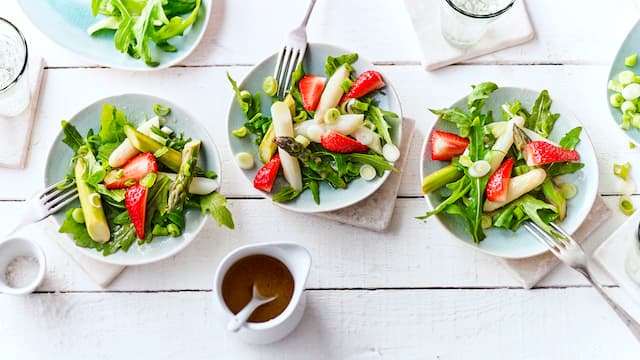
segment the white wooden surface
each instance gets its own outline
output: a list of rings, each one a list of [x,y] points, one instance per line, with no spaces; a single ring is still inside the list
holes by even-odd
[[[419,193],[418,158],[424,135],[434,119],[426,108],[446,106],[467,93],[469,84],[489,80],[505,85],[548,89],[555,100],[575,104],[574,112],[583,122],[599,154],[600,178],[599,191],[616,214],[593,237],[606,237],[626,218],[617,212],[618,183],[611,171],[613,162],[632,161],[635,179],[640,179],[639,149],[630,150],[624,134],[611,121],[604,96],[608,69],[617,47],[640,14],[639,1],[528,0],[528,8],[538,36],[533,42],[429,74],[421,69],[410,23],[401,0],[320,0],[308,26],[310,41],[332,43],[356,50],[376,63],[399,92],[405,115],[418,122],[391,228],[385,233],[372,233],[308,216],[289,213],[259,199],[234,165],[226,144],[225,123],[231,93],[224,77],[226,70],[239,79],[256,63],[277,48],[286,31],[297,23],[306,1],[214,0],[214,17],[201,46],[182,66],[152,73],[136,74],[95,67],[54,44],[29,23],[13,0],[2,4],[0,15],[14,21],[25,32],[31,48],[44,56],[49,64],[26,170],[0,170],[0,229],[11,225],[24,198],[41,187],[46,154],[62,120],[100,97],[127,92],[150,93],[179,103],[206,124],[223,158],[223,190],[232,200],[237,229],[231,232],[209,223],[191,246],[178,255],[160,263],[128,269],[106,290],[98,288],[50,238],[56,230],[36,224],[22,234],[37,237],[50,260],[47,278],[36,294],[26,297],[0,296],[0,359],[86,359],[164,358],[279,359],[321,358],[342,359],[455,359],[480,358],[503,359],[636,359],[640,347],[595,292],[578,275],[560,266],[533,291],[520,290],[507,271],[493,259],[454,242],[436,222],[414,220],[427,209]],[[255,347],[242,344],[226,333],[216,316],[211,291],[214,269],[224,254],[242,244],[275,240],[299,241],[312,252],[314,263],[308,283],[309,304],[301,325],[290,337],[275,345]],[[609,291],[637,314],[640,304],[631,304],[620,288],[613,286]],[[293,231],[284,233],[273,223],[285,220]],[[325,236],[328,227],[335,236]]]

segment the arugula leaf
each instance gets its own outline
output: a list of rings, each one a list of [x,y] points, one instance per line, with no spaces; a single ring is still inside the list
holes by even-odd
[[[85,145],[85,141],[78,131],[75,126],[74,126],[68,122],[63,120],[61,123],[63,131],[64,136],[62,142],[68,145],[72,149],[75,154],[81,146]]]
[[[122,143],[126,137],[124,130],[124,125],[133,125],[128,122],[124,113],[113,105],[104,102],[100,120],[101,127],[98,135],[102,141],[106,143],[113,142]]]
[[[86,169],[83,175],[83,179],[87,182],[88,185],[95,189],[104,179],[106,175],[106,171],[104,167],[98,162],[88,146],[82,146],[78,151],[77,155],[83,158],[86,164]]]
[[[530,219],[548,233],[558,236],[558,235],[549,224],[552,221],[557,217],[557,210],[554,206],[536,198],[528,194],[526,194],[515,202],[524,212],[528,217]]]
[[[482,228],[482,220],[484,197],[485,188],[488,181],[489,174],[481,177],[473,177],[468,174],[468,169],[464,169],[467,176],[471,181],[471,188],[469,191],[470,196],[468,205],[465,210],[469,225],[471,235],[475,243],[482,241],[486,236]],[[484,147],[483,138],[483,129],[485,116],[482,115],[475,118],[471,124],[469,137],[470,141],[468,148],[470,157],[473,162],[484,159],[485,155],[487,151]]]
[[[319,205],[320,204],[319,189],[319,185],[318,181],[309,179],[305,181],[305,188],[309,189],[311,192],[313,196],[314,202]]]
[[[446,207],[455,203],[459,200],[463,198],[469,191],[471,187],[471,182],[469,181],[469,177],[463,177],[458,180],[450,184],[453,190],[450,196],[439,204],[436,208],[431,211],[427,212],[424,216],[417,217],[417,219],[424,220],[431,216],[438,214],[446,209]]]
[[[298,85],[300,80],[306,75],[303,67],[301,62],[300,62],[291,76],[291,87],[289,93],[294,99],[297,105],[296,108],[300,109],[305,112],[310,116],[310,114],[304,109],[302,97]]]
[[[369,106],[370,111],[366,114],[366,119],[375,125],[375,130],[386,143],[391,144],[393,143],[390,135],[389,130],[391,127],[384,117],[384,114],[382,110],[376,106]]]
[[[575,148],[580,141],[580,136],[582,129],[582,127],[577,127],[573,129],[566,133],[560,141],[559,145],[563,148],[571,150],[575,149]]]
[[[498,87],[495,83],[489,82],[485,82],[477,85],[472,86],[472,92],[468,97],[467,106],[470,112],[470,113],[479,112],[484,105],[485,100],[488,98],[491,93],[495,91]]]
[[[193,10],[196,6],[197,0],[170,0],[163,5],[163,9],[167,17],[172,17],[178,15],[184,14]]]
[[[327,77],[331,77],[335,72],[337,68],[345,64],[349,65],[348,66],[349,70],[353,69],[349,66],[358,60],[358,53],[352,53],[348,54],[344,54],[337,57],[328,56],[325,65],[325,73]]]
[[[180,18],[182,17],[176,16],[172,17],[169,22],[156,31],[153,38],[156,43],[162,43],[174,37],[179,35],[183,35],[184,31],[195,22],[196,18],[197,18],[201,3],[201,0],[196,0],[195,5],[190,15],[185,19]]]
[[[272,201],[280,203],[283,203],[291,201],[298,197],[301,193],[301,192],[294,189],[290,186],[284,186],[277,192],[272,196]]]
[[[85,225],[74,221],[72,216],[73,208],[70,208],[65,214],[65,218],[61,226],[58,231],[60,233],[65,233],[70,234],[73,238],[77,246],[85,248],[94,248],[101,252],[103,248],[103,244],[95,241],[89,235]]]
[[[573,173],[581,169],[585,166],[583,163],[575,162],[564,162],[560,163],[552,163],[546,168],[547,174],[551,179],[557,176]]]
[[[213,192],[200,198],[200,207],[203,214],[209,213],[216,221],[219,227],[223,225],[230,229],[234,229],[234,224],[231,212],[226,208],[227,202],[226,198],[222,195],[216,192]]]
[[[543,90],[535,101],[530,117],[525,122],[525,127],[533,130],[543,137],[548,137],[556,121],[560,116],[560,114],[551,114],[550,109],[552,102],[547,90]]]
[[[361,164],[367,164],[373,166],[379,174],[384,173],[382,172],[389,170],[389,171],[400,172],[396,168],[379,155],[375,154],[368,154],[352,153],[344,155],[344,156],[347,161],[360,163]]]
[[[472,120],[470,115],[458,108],[447,108],[443,109],[429,109],[432,113],[438,116],[442,119],[456,124],[456,125],[460,132],[460,136],[467,137],[469,133],[469,128],[471,124]]]

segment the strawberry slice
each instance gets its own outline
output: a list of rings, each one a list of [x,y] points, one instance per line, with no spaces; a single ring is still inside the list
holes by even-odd
[[[342,104],[350,99],[357,99],[368,94],[385,86],[382,76],[380,73],[374,70],[369,70],[360,74],[351,87],[347,94],[344,95],[340,102]]]
[[[326,83],[326,78],[312,75],[305,75],[299,82],[299,88],[305,110],[310,111],[316,110]]]
[[[526,146],[525,152],[527,165],[532,166],[542,165],[552,163],[559,162],[576,161],[580,159],[579,153],[575,150],[564,149],[564,148],[557,146],[546,141],[531,141]]]
[[[270,192],[279,170],[281,161],[278,153],[276,152],[272,157],[257,173],[254,179],[254,188],[267,192]]]
[[[151,152],[146,152],[138,155],[131,159],[123,166],[121,174],[119,174],[121,170],[113,170],[106,175],[104,180],[105,186],[109,189],[119,189],[124,188],[133,183],[135,183],[143,178],[149,173],[156,173],[158,168],[156,159]]]
[[[514,158],[510,157],[504,161],[501,165],[490,177],[486,186],[485,193],[488,200],[496,202],[501,201],[506,201],[507,197],[507,192],[514,163]]]
[[[469,144],[469,140],[452,133],[442,131],[434,130],[431,139],[431,156],[432,160],[443,160],[447,161],[463,153]]]
[[[140,184],[136,184],[127,188],[125,194],[125,206],[136,231],[138,238],[144,239],[145,231],[146,202],[147,198],[148,189]]]
[[[337,132],[332,130],[322,136],[321,137],[321,143],[323,147],[327,150],[334,152],[341,153],[367,153],[369,149],[367,146],[361,143],[356,140]]]

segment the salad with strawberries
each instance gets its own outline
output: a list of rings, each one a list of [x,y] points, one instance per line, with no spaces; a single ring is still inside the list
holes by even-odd
[[[66,121],[62,121],[63,137],[62,142],[70,147],[75,155],[71,159],[65,181],[58,186],[62,188],[75,186],[78,190],[79,206],[68,208],[59,232],[71,234],[77,246],[96,249],[106,256],[121,250],[126,252],[136,240],[140,245],[150,242],[157,236],[180,237],[186,225],[185,211],[191,208],[210,214],[218,224],[233,228],[234,224],[224,196],[216,191],[218,187],[217,174],[200,167],[198,160],[202,147],[201,140],[188,138],[170,128],[166,118],[172,109],[158,105],[154,108],[155,116],[136,125],[114,106],[104,103],[100,120],[100,127],[95,131],[91,128],[85,136],[81,135],[75,126]]]
[[[246,142],[255,144],[255,152],[240,152],[235,154],[238,165],[243,169],[250,170],[256,167],[256,157],[260,164],[252,185],[257,189],[271,194],[274,202],[288,202],[297,198],[305,191],[310,191],[316,204],[321,203],[320,184],[325,183],[332,189],[347,189],[352,181],[371,181],[389,171],[397,171],[392,164],[401,156],[398,147],[392,140],[391,129],[399,120],[396,114],[379,107],[378,94],[385,90],[385,82],[382,75],[373,69],[357,74],[352,65],[358,60],[358,55],[353,53],[327,57],[324,74],[307,74],[301,63],[292,74],[290,89],[285,89],[271,76],[265,78],[262,87],[263,92],[250,92],[246,89],[240,89],[232,78],[227,75],[235,92],[237,102],[246,118],[242,127],[233,130],[232,134]],[[267,113],[262,112],[263,93],[271,105]],[[282,186],[275,185],[279,177],[285,180]],[[281,100],[278,96],[279,92],[285,94]]]
[[[457,133],[433,129],[430,139],[431,161],[443,161],[449,163],[424,177],[422,184],[423,194],[435,194],[440,200],[438,205],[419,219],[423,219],[442,213],[461,217],[466,222],[466,229],[476,244],[486,238],[485,230],[492,227],[516,231],[525,220],[531,220],[549,233],[560,237],[549,224],[554,221],[561,222],[567,215],[567,201],[576,195],[577,190],[574,184],[566,182],[562,175],[573,173],[583,168],[584,164],[579,162],[581,156],[575,149],[580,141],[581,127],[572,128],[556,142],[549,137],[560,114],[551,113],[551,99],[546,89],[541,92],[530,110],[526,109],[519,100],[503,104],[500,119],[494,119],[495,113],[483,111],[484,103],[498,87],[495,83],[486,82],[474,86],[467,100],[467,109],[448,108],[431,111],[442,120],[456,125]]]

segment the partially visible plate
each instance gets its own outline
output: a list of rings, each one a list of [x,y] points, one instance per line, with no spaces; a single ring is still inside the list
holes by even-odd
[[[199,138],[202,142],[198,164],[205,169],[215,171],[220,183],[221,167],[218,154],[213,141],[204,127],[195,119],[185,111],[176,105],[166,100],[148,95],[136,94],[125,94],[105,98],[88,105],[69,120],[83,136],[91,129],[98,130],[100,126],[100,118],[103,103],[112,104],[125,113],[128,120],[137,124],[149,117],[153,116],[153,108],[156,103],[172,108],[168,118],[167,125],[176,131],[184,131],[185,137]],[[82,253],[101,262],[120,265],[138,265],[150,263],[164,259],[177,253],[186,247],[204,226],[206,218],[200,211],[189,208],[186,212],[186,226],[181,236],[175,238],[168,236],[155,236],[151,242],[139,245],[136,240],[126,252],[121,250],[111,255],[106,256],[94,249],[75,247]],[[70,148],[62,142],[63,135],[61,131],[54,140],[48,155],[45,170],[45,185],[50,185],[62,180],[67,172],[69,161],[74,154]],[[58,228],[64,220],[66,210],[70,207],[80,207],[77,200],[53,216]],[[65,234],[69,241],[74,241],[69,235]]]
[[[475,245],[470,235],[466,232],[464,220],[460,217],[441,213],[435,217],[454,237],[466,244],[486,253],[504,258],[525,258],[534,256],[544,253],[547,249],[531,236],[525,229],[521,228],[515,232],[507,230],[494,228],[485,231],[487,237],[479,245]],[[567,215],[564,221],[559,224],[570,234],[577,230],[589,213],[597,195],[598,181],[598,169],[596,155],[592,144],[583,126],[579,144],[576,149],[580,154],[580,161],[585,164],[584,168],[573,174],[562,176],[563,181],[574,184],[578,190],[575,197],[567,202]],[[520,100],[524,108],[531,109],[540,92],[527,89],[511,87],[503,87],[498,89],[488,98],[482,112],[492,111],[495,116],[501,116],[501,105]],[[449,164],[449,162],[430,160],[431,146],[430,140],[433,130],[439,130],[457,133],[457,129],[454,123],[439,119],[435,123],[429,134],[424,141],[421,158],[420,179],[436,170]],[[557,121],[550,136],[551,140],[559,141],[565,133],[581,124],[568,107],[563,104],[554,94],[550,94],[552,101],[551,112],[562,114]],[[435,208],[440,202],[440,192],[436,191],[424,197],[431,208]],[[467,97],[455,102],[451,107],[458,107],[466,111]]]
[[[625,57],[639,52],[640,36],[640,21],[638,21],[630,31],[621,45],[614,59],[609,72],[609,76],[607,80],[617,78],[618,73],[625,70],[631,70],[636,73],[640,73],[640,60],[634,68],[625,67],[624,62]],[[609,98],[614,92],[608,89],[606,83],[603,87],[607,88],[607,94],[606,103],[614,120],[618,125],[622,124],[622,114],[621,110],[610,105]],[[628,136],[636,142],[640,142],[640,129],[631,126],[629,130],[623,130]]]
[[[114,32],[104,32],[90,36],[86,30],[103,16],[93,17],[91,10],[91,1],[85,0],[17,0],[24,14],[42,33],[61,46],[87,60],[103,66],[127,70],[144,71],[149,71],[161,69],[177,64],[187,57],[196,47],[203,36],[210,18],[211,8],[211,0],[202,0],[199,16],[192,26],[185,31],[184,36],[176,36],[168,41],[179,50],[173,53],[160,51],[152,44],[151,49],[153,59],[161,63],[156,67],[150,67],[141,60],[132,58],[127,54],[123,54],[114,47]]]
[[[287,203],[274,203],[278,205],[293,211],[307,213],[331,211],[352,205],[366,198],[375,192],[391,174],[388,170],[384,175],[369,182],[359,178],[349,183],[347,189],[334,189],[324,182],[320,183],[320,205],[315,203],[310,191],[305,191],[296,199]],[[250,152],[256,160],[256,166],[250,170],[242,170],[249,184],[253,189],[253,178],[262,164],[258,159],[258,146],[254,143],[252,135],[239,139],[231,134],[232,130],[242,127],[246,119],[233,94],[228,116],[227,133],[232,154],[236,154],[240,152]],[[354,52],[334,46],[323,44],[309,44],[303,64],[306,73],[324,76],[325,63],[328,56],[335,56]],[[399,99],[389,80],[383,75],[386,86],[383,90],[384,95],[376,95],[380,108],[398,114],[398,119],[390,123],[391,127],[390,134],[394,144],[400,147],[402,114]],[[265,78],[273,74],[276,62],[275,53],[261,62],[238,84],[239,88],[248,90],[253,94],[258,91],[262,92],[262,84]],[[356,75],[376,67],[371,62],[359,56],[358,61],[353,64]],[[286,182],[280,176],[274,185],[272,193],[260,193],[269,198]],[[271,105],[267,96],[263,94],[262,113],[269,114]],[[229,93],[233,93],[229,84]]]

